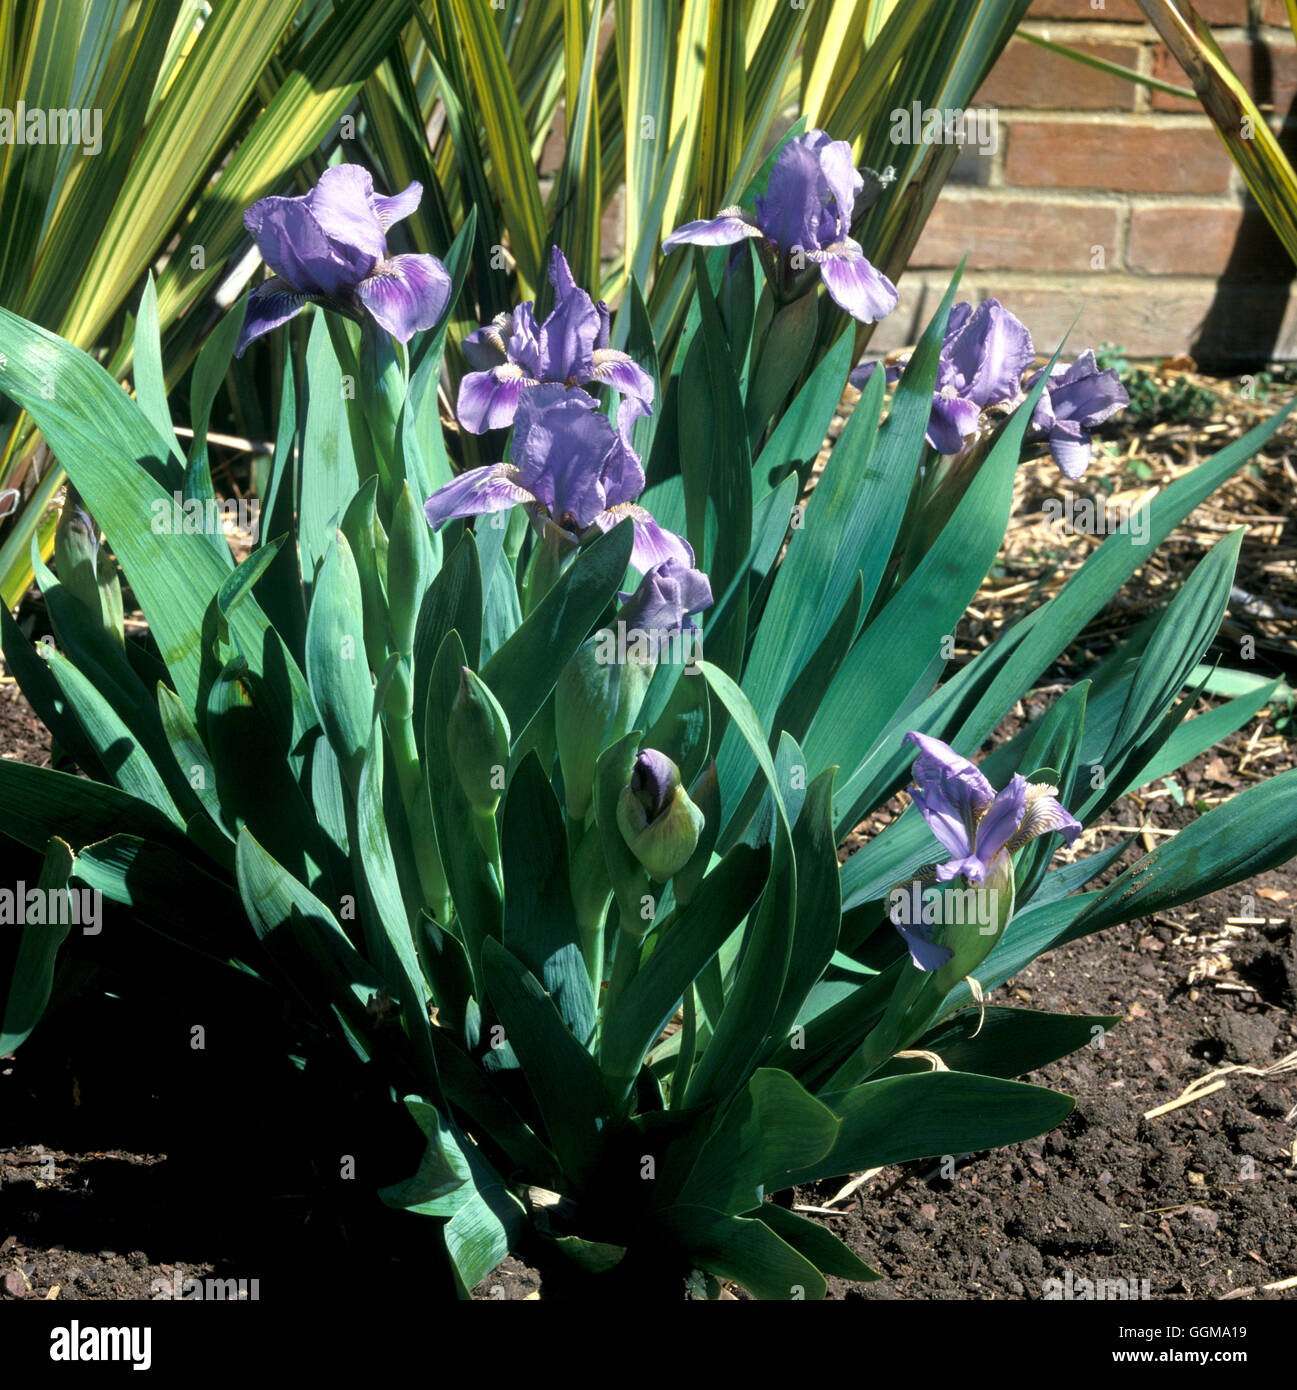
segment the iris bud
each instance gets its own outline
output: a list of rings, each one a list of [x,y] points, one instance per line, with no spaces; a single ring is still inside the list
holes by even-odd
[[[451,760],[466,798],[475,809],[494,815],[503,787],[503,772],[509,758],[510,732],[507,716],[490,690],[468,667],[462,667],[459,691],[448,715],[447,740]]]
[[[124,609],[118,572],[105,547],[101,545],[98,528],[70,488],[69,497],[62,510],[55,532],[55,562],[60,583],[95,615],[104,627],[120,644],[124,643]]]
[[[678,768],[668,757],[654,750],[642,750],[637,757],[628,784],[619,797],[617,808],[617,823],[624,840],[640,863],[655,881],[664,883],[686,865],[697,846],[704,824],[704,817],[680,783]]]
[[[404,655],[412,653],[417,619],[422,597],[429,585],[435,568],[431,532],[407,482],[403,482],[397,498],[386,562],[388,613],[393,649]]]

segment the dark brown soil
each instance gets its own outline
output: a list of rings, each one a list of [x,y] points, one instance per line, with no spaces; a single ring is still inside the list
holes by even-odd
[[[1123,1022],[1092,1048],[1061,1060],[1026,1078],[1076,1096],[1076,1110],[1056,1132],[1016,1146],[970,1157],[947,1182],[927,1164],[886,1171],[851,1198],[844,1216],[820,1218],[887,1279],[867,1286],[836,1285],[831,1296],[851,1298],[1039,1299],[1049,1292],[1045,1281],[1120,1279],[1148,1287],[1151,1298],[1297,1297],[1297,1287],[1268,1292],[1264,1288],[1297,1276],[1297,1221],[1295,1217],[1297,1072],[1228,1074],[1222,1089],[1156,1118],[1144,1114],[1180,1096],[1191,1083],[1232,1062],[1263,1070],[1297,1051],[1297,973],[1291,907],[1297,895],[1297,875],[1288,867],[1186,907],[1087,938],[1039,959],[1006,986],[1003,1001],[1035,1009],[1121,1016]],[[1243,894],[1283,893],[1277,901],[1256,897],[1257,913],[1272,921],[1232,932],[1225,919],[1243,915]],[[827,1203],[844,1184],[826,1183],[796,1197],[808,1205]],[[1196,971],[1225,955],[1214,976],[1196,981]]]

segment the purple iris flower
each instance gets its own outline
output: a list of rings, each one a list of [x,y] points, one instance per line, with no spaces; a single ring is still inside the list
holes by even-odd
[[[962,301],[951,308],[940,354],[931,413],[926,434],[927,442],[942,455],[960,454],[967,439],[978,431],[984,409],[1020,398],[1022,374],[1036,357],[1028,329],[996,299],[988,299],[975,306]],[[878,363],[867,363],[853,370],[849,380],[862,390]],[[905,361],[887,369],[889,382],[898,378]]]
[[[461,380],[457,411],[460,424],[473,434],[510,426],[524,392],[544,382],[583,386],[606,384],[642,404],[641,414],[651,412],[654,390],[652,380],[626,353],[608,347],[610,320],[609,308],[602,300],[597,304],[576,285],[563,253],[555,246],[550,259],[549,278],[557,296],[554,309],[541,325],[536,322],[533,302],[528,301],[467,336],[462,346],[474,370]]]
[[[559,541],[573,547],[596,531],[608,531],[628,516],[635,522],[631,564],[643,573],[672,558],[692,567],[693,553],[686,540],[659,526],[649,512],[635,503],[645,486],[645,474],[629,440],[630,427],[643,411],[637,398],[622,400],[615,428],[592,397],[582,390],[546,382],[530,390],[518,401],[510,462],[471,468],[440,488],[427,501],[424,512],[434,529],[453,518],[480,515],[524,504],[540,534],[557,527]]]
[[[646,573],[633,594],[621,594],[623,605],[618,616],[628,631],[640,631],[668,637],[677,633],[698,630],[691,616],[712,606],[714,600],[708,577],[675,556],[655,566]]]
[[[952,857],[947,862],[919,872],[915,881],[947,882],[961,875],[968,884],[982,884],[997,871],[1007,870],[1011,855],[1038,836],[1058,831],[1070,845],[1084,829],[1057,800],[1057,788],[1042,783],[1030,784],[1018,773],[998,794],[980,770],[942,741],[911,731],[905,738],[920,750],[913,766],[914,783],[909,792],[934,835]],[[893,921],[906,941],[916,967],[928,971],[939,968],[952,954],[948,947],[932,942],[917,924]]]
[[[386,229],[413,213],[421,200],[422,186],[415,181],[395,197],[376,197],[370,173],[359,165],[343,164],[326,169],[315,187],[303,197],[264,197],[245,212],[243,220],[274,276],[249,294],[235,355],[240,357],[252,341],[288,321],[313,301],[360,320],[367,315],[402,343],[441,319],[451,294],[451,278],[439,259],[425,254],[388,255]]]
[[[717,246],[734,244],[748,237],[767,242],[786,286],[790,269],[801,269],[799,258],[817,264],[828,293],[848,314],[865,323],[877,322],[895,309],[899,298],[894,284],[867,260],[860,245],[850,237],[851,220],[865,179],[854,166],[849,143],[833,140],[821,129],[788,140],[776,158],[765,195],[756,199],[754,216],[737,206],[725,208],[713,218],[686,223],[663,240],[664,253],[685,244]]]
[[[1085,349],[1070,367],[1056,365],[1034,411],[1027,441],[1047,439],[1054,461],[1066,478],[1075,480],[1083,475],[1091,459],[1090,431],[1130,403],[1115,369],[1099,370],[1093,350]],[[1044,373],[1043,368],[1025,384],[1028,391]]]

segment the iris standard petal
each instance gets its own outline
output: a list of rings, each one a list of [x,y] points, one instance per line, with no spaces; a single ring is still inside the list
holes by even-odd
[[[506,351],[509,360],[521,367],[526,375],[537,380],[544,379],[541,351],[541,330],[534,317],[534,307],[531,301],[525,301],[514,309],[511,320],[511,329],[507,336]]]
[[[393,225],[411,215],[418,208],[422,194],[422,183],[413,180],[401,193],[386,197],[376,196],[372,198],[372,207],[384,232]]]
[[[858,243],[848,237],[818,251],[807,252],[807,259],[819,264],[821,276],[830,295],[839,306],[859,321],[867,323],[877,322],[892,312],[898,303],[898,292],[892,282],[868,261]]]
[[[1022,374],[1034,359],[1034,348],[1026,326],[993,298],[978,304],[955,337],[943,347],[943,356],[948,359],[962,385],[961,393],[982,408],[1014,399],[1020,394]]]
[[[809,135],[789,140],[780,150],[770,174],[766,193],[755,201],[756,220],[763,233],[784,255],[799,246],[806,254],[821,247],[820,230],[824,208],[820,162],[813,137],[823,132],[813,132]]]
[[[610,506],[633,501],[640,496],[646,486],[646,478],[639,456],[634,449],[631,436],[633,422],[646,412],[646,405],[636,397],[624,397],[618,407],[616,428],[600,466],[605,490],[604,505]]]
[[[998,793],[977,828],[976,855],[988,868],[992,861],[1013,837],[1026,811],[1028,784],[1022,774],[1014,774],[1007,786]]]
[[[338,258],[346,267],[353,281],[363,278],[387,253],[382,225],[372,205],[374,199],[372,178],[367,169],[355,164],[344,164],[326,168],[317,183],[305,197],[303,201],[330,241]]]
[[[555,292],[555,306],[540,328],[540,369],[537,375],[546,380],[562,382],[589,381],[593,376],[592,356],[601,328],[600,316],[592,299],[576,285],[568,264],[560,249],[553,247],[548,275]]]
[[[244,213],[244,226],[251,232],[266,263],[274,273],[302,293],[318,293],[334,299],[343,298],[353,282],[349,267],[338,258],[326,234],[302,198],[271,197],[259,201]]]
[[[545,382],[525,392],[517,409],[512,450],[521,484],[541,502],[560,525],[579,532],[590,525],[606,504],[602,466],[617,437],[610,421],[597,410],[597,403],[583,391]]]
[[[947,852],[961,862],[973,853],[973,845],[967,822],[960,808],[952,803],[937,790],[917,784],[909,788],[911,796],[932,833]],[[952,868],[951,875],[959,871]],[[950,865],[943,865],[944,870]]]
[[[864,184],[864,178],[855,167],[850,144],[845,141],[834,141],[821,132],[825,137],[818,145],[816,151],[819,159],[821,184],[835,205],[836,225],[829,239],[835,240],[849,235],[856,200]]]
[[[402,343],[408,342],[415,332],[431,328],[440,320],[449,302],[452,286],[449,274],[439,260],[428,254],[406,254],[381,261],[370,274],[355,287],[355,295],[380,325]]]
[[[994,801],[995,793],[990,783],[977,766],[939,739],[912,730],[904,739],[920,749],[912,768],[913,779],[921,787],[945,788],[946,795],[963,807],[967,807],[974,817],[980,817]]]
[[[943,343],[943,348],[947,345],[952,344],[954,339],[963,331],[973,313],[973,305],[967,301],[960,301],[951,306],[947,319],[947,323]]]

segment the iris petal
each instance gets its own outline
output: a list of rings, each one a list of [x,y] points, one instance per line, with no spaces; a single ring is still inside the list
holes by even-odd
[[[381,261],[370,274],[355,287],[355,295],[380,325],[402,343],[408,342],[415,332],[431,328],[439,321],[448,305],[452,286],[449,274],[440,261],[428,254],[407,254]]]
[[[456,411],[461,426],[472,433],[479,434],[494,429],[507,428],[513,423],[523,392],[537,383],[523,375],[522,370],[512,363],[505,363],[490,370],[468,373],[461,380]]]
[[[344,297],[352,281],[350,267],[339,259],[323,229],[303,199],[271,197],[255,203],[244,215],[244,225],[253,235],[264,260],[274,273],[302,293],[320,293],[335,300]]]
[[[302,200],[328,238],[338,256],[354,280],[362,278],[387,254],[382,225],[373,207],[373,183],[369,172],[359,165],[345,164],[325,169],[315,187]]]
[[[734,207],[723,210],[714,218],[697,220],[684,224],[671,233],[662,243],[663,252],[668,252],[687,244],[706,246],[718,246],[734,244],[746,238],[764,236],[761,228],[753,223],[748,214],[742,208]]]
[[[388,197],[372,197],[371,204],[381,226],[384,231],[412,214],[418,208],[422,194],[422,184],[414,180],[401,193]]]
[[[807,259],[818,263],[826,289],[838,305],[858,321],[872,323],[884,318],[897,307],[898,293],[893,283],[867,260],[860,245],[847,237],[819,251],[808,251]]]
[[[692,549],[682,537],[660,525],[646,509],[633,503],[622,503],[605,510],[595,517],[593,523],[600,531],[607,532],[628,516],[634,521],[633,546],[630,561],[632,567],[644,573],[672,559],[692,569],[694,561]]]
[[[469,469],[436,491],[425,503],[425,516],[434,530],[450,519],[480,515],[507,509],[515,505],[532,503],[536,499],[517,483],[518,470],[510,465],[501,463]]]
[[[286,281],[279,277],[274,277],[255,288],[248,296],[245,305],[244,319],[234,354],[235,358],[241,358],[247,347],[255,340],[292,319],[309,303],[314,301],[314,296],[299,293]]]

